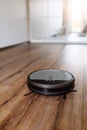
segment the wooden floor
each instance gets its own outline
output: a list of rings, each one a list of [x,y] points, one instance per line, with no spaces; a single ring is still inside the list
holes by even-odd
[[[35,44],[29,45],[31,44],[26,44],[18,46],[9,48],[2,50],[0,50],[0,130],[87,130],[87,46],[85,45],[52,45],[54,44],[48,45]],[[75,93],[71,93],[67,95],[67,99],[65,101],[62,96],[45,96],[33,93],[28,90],[26,82],[27,76],[30,72],[40,69],[48,69],[46,68],[59,69],[64,69],[70,71],[75,76],[76,80],[75,85],[75,89],[78,91]],[[31,93],[27,96],[23,96],[28,93]]]

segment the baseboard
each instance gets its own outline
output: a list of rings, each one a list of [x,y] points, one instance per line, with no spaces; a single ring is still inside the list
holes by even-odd
[[[23,44],[30,44],[30,41],[26,41],[24,42],[23,42],[11,45],[5,46],[0,47],[0,50],[9,48],[19,46]]]

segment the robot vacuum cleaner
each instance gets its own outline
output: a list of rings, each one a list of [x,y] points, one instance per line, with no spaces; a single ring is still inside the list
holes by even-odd
[[[66,98],[66,94],[70,92],[71,92],[75,91],[72,89],[74,89],[75,79],[73,75],[69,72],[62,70],[55,70],[49,69],[47,70],[38,70],[33,72],[28,75],[27,84],[28,84],[28,88],[33,92],[45,95],[53,96],[56,95],[64,95],[65,99]]]

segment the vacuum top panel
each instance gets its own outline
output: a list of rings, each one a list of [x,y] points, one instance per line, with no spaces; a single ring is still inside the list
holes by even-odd
[[[72,76],[69,72],[61,70],[41,70],[31,73],[30,78],[32,80],[41,80],[50,81],[54,81],[57,80],[55,81],[59,80],[64,81],[68,81],[72,80]]]

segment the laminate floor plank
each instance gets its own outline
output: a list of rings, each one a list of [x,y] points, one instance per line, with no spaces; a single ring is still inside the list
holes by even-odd
[[[33,45],[30,45],[29,48],[23,45],[22,44],[23,47],[18,46],[18,48],[11,48],[13,47],[9,48],[9,51],[5,50],[7,49],[3,50],[3,48],[1,52],[3,53],[0,53],[0,69],[2,69],[2,67],[7,65],[15,60],[16,60],[20,58],[25,55],[27,55],[31,50],[32,52],[32,47],[33,49],[34,52],[34,49],[37,49],[37,46],[34,46],[33,48]]]
[[[87,128],[87,57],[86,59],[87,51],[87,46],[85,45],[55,45],[51,44],[51,45],[47,44],[49,45],[42,44],[44,45],[36,44],[28,45],[26,44],[25,46],[19,45],[21,46],[10,48],[8,49],[0,52],[0,58],[4,66],[0,69],[0,123],[0,130],[86,130]],[[34,93],[29,90],[27,86],[27,75],[31,72],[40,69],[49,69],[47,68],[54,69],[64,69],[71,72],[75,77],[75,89],[78,91],[75,93],[69,93],[66,100],[64,100],[62,96],[45,96]],[[18,54],[16,54],[16,50],[20,50]],[[15,56],[13,58],[12,55],[14,52]],[[26,94],[29,93],[29,95],[25,96],[24,95]],[[3,54],[5,55],[6,52],[6,58]],[[7,59],[8,57],[8,61],[7,63]]]

